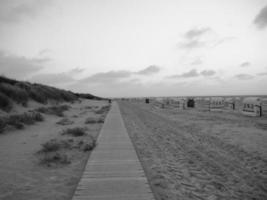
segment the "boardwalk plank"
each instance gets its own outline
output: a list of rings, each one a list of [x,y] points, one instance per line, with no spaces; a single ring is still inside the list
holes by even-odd
[[[152,193],[143,169],[124,125],[117,103],[113,103],[110,111],[101,130],[96,149],[93,151],[87,164],[84,172],[73,197],[73,200],[116,200],[154,200],[154,197]]]

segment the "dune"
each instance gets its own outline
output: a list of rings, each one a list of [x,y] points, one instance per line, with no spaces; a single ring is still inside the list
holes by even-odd
[[[109,102],[89,94],[80,96],[71,92],[53,88],[53,94],[47,95],[46,90],[50,86],[40,86],[43,90],[42,98],[44,102],[36,101],[29,92],[34,87],[34,84],[27,83],[28,89],[23,89],[24,82],[14,81],[1,76],[0,81],[0,150],[0,199],[16,200],[43,199],[71,199],[89,156],[95,145],[96,140],[108,110]],[[23,104],[19,98],[11,94],[18,91],[24,95]],[[88,118],[101,119],[97,120],[93,123],[86,123]],[[2,91],[3,86],[13,91]]]

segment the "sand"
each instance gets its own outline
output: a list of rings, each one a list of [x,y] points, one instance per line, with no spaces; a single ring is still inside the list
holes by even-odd
[[[96,114],[87,106],[94,106],[101,107],[108,104],[104,101],[83,100],[82,102],[77,102],[73,104],[68,104],[72,107],[69,110],[64,112],[65,117],[74,122],[74,123],[67,125],[60,125],[55,123],[63,118],[52,115],[44,115],[45,121],[36,123],[35,125],[27,126],[22,130],[9,130],[0,135],[0,199],[5,200],[17,200],[56,199],[60,200],[71,199],[89,156],[90,152],[79,151],[76,149],[68,150],[67,154],[70,156],[71,162],[70,164],[48,167],[39,163],[39,157],[36,153],[41,149],[41,145],[51,139],[68,139],[70,136],[61,135],[61,131],[66,128],[75,127],[87,127],[89,135],[97,136],[101,128],[102,124],[85,124],[85,119],[90,116],[95,118]],[[32,103],[26,108],[20,108],[19,106],[11,113],[21,113],[39,106],[41,105]],[[83,136],[83,139],[87,139],[88,136]]]
[[[263,200],[267,199],[267,131],[262,124],[267,124],[267,118],[261,118],[245,117],[238,113],[222,112],[202,112],[194,109],[188,110],[162,109],[155,107],[150,104],[123,102],[120,102],[120,107],[125,124],[129,134],[133,142],[146,173],[153,191],[157,199],[184,200],[201,199],[205,200],[230,199],[240,199],[244,200],[253,199],[259,199]]]

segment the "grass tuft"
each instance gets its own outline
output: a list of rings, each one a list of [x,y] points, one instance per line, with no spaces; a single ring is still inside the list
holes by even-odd
[[[71,162],[69,158],[65,153],[59,152],[54,152],[46,154],[45,154],[41,157],[39,162],[40,162],[41,165],[45,165],[49,167],[53,166],[51,165],[56,165],[60,164],[63,165],[70,164]]]
[[[74,127],[76,128],[70,128],[63,130],[62,135],[70,135],[76,137],[82,136],[86,135],[86,128],[78,127]]]
[[[74,121],[68,119],[68,118],[64,118],[62,119],[57,122],[56,123],[56,124],[63,125],[69,125],[74,123]]]
[[[0,93],[0,109],[4,111],[9,112],[12,108],[12,103],[10,99],[4,94],[1,92]]]
[[[29,112],[27,113],[11,115],[7,117],[1,117],[0,120],[0,133],[4,132],[5,128],[8,126],[14,127],[17,129],[23,129],[24,127],[24,125],[31,125],[35,123],[35,122],[39,122],[44,120],[43,116],[40,113],[36,112]]]
[[[103,117],[98,118],[90,117],[89,117],[85,120],[85,124],[93,124],[100,123],[104,123],[104,121]]]
[[[88,151],[92,151],[96,146],[96,139],[92,136],[90,134],[90,138],[88,142],[84,145],[82,149],[84,152]]]
[[[7,96],[12,99],[19,104],[23,104],[21,105],[26,106],[29,98],[29,96],[25,90],[15,85],[11,85],[7,83],[0,83],[0,89],[1,93],[5,94]]]
[[[43,107],[37,108],[36,111],[47,114],[55,115],[61,117],[65,116],[64,115],[64,111],[68,110],[71,107],[67,105],[61,105],[59,106]]]
[[[106,105],[108,106],[104,106],[94,112],[97,114],[104,114],[108,112],[110,108],[110,105]]]
[[[43,144],[42,145],[42,149],[38,152],[40,153],[44,153],[57,151],[61,149],[71,149],[72,145],[71,144],[72,142],[68,140],[61,140],[61,141],[56,139],[52,139],[47,142]]]

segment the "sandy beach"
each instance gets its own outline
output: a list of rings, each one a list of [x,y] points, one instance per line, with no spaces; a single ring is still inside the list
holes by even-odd
[[[258,199],[263,200],[267,198],[267,192],[266,188],[267,182],[267,136],[265,128],[258,124],[267,124],[267,118],[260,118],[246,117],[236,113],[222,112],[208,112],[198,111],[194,109],[188,110],[166,109],[162,109],[149,104],[140,103],[120,102],[121,112],[129,134],[134,144],[147,175],[153,191],[157,199],[185,199],[183,200],[202,199],[214,200],[221,199],[240,199],[244,200],[253,199]]]

